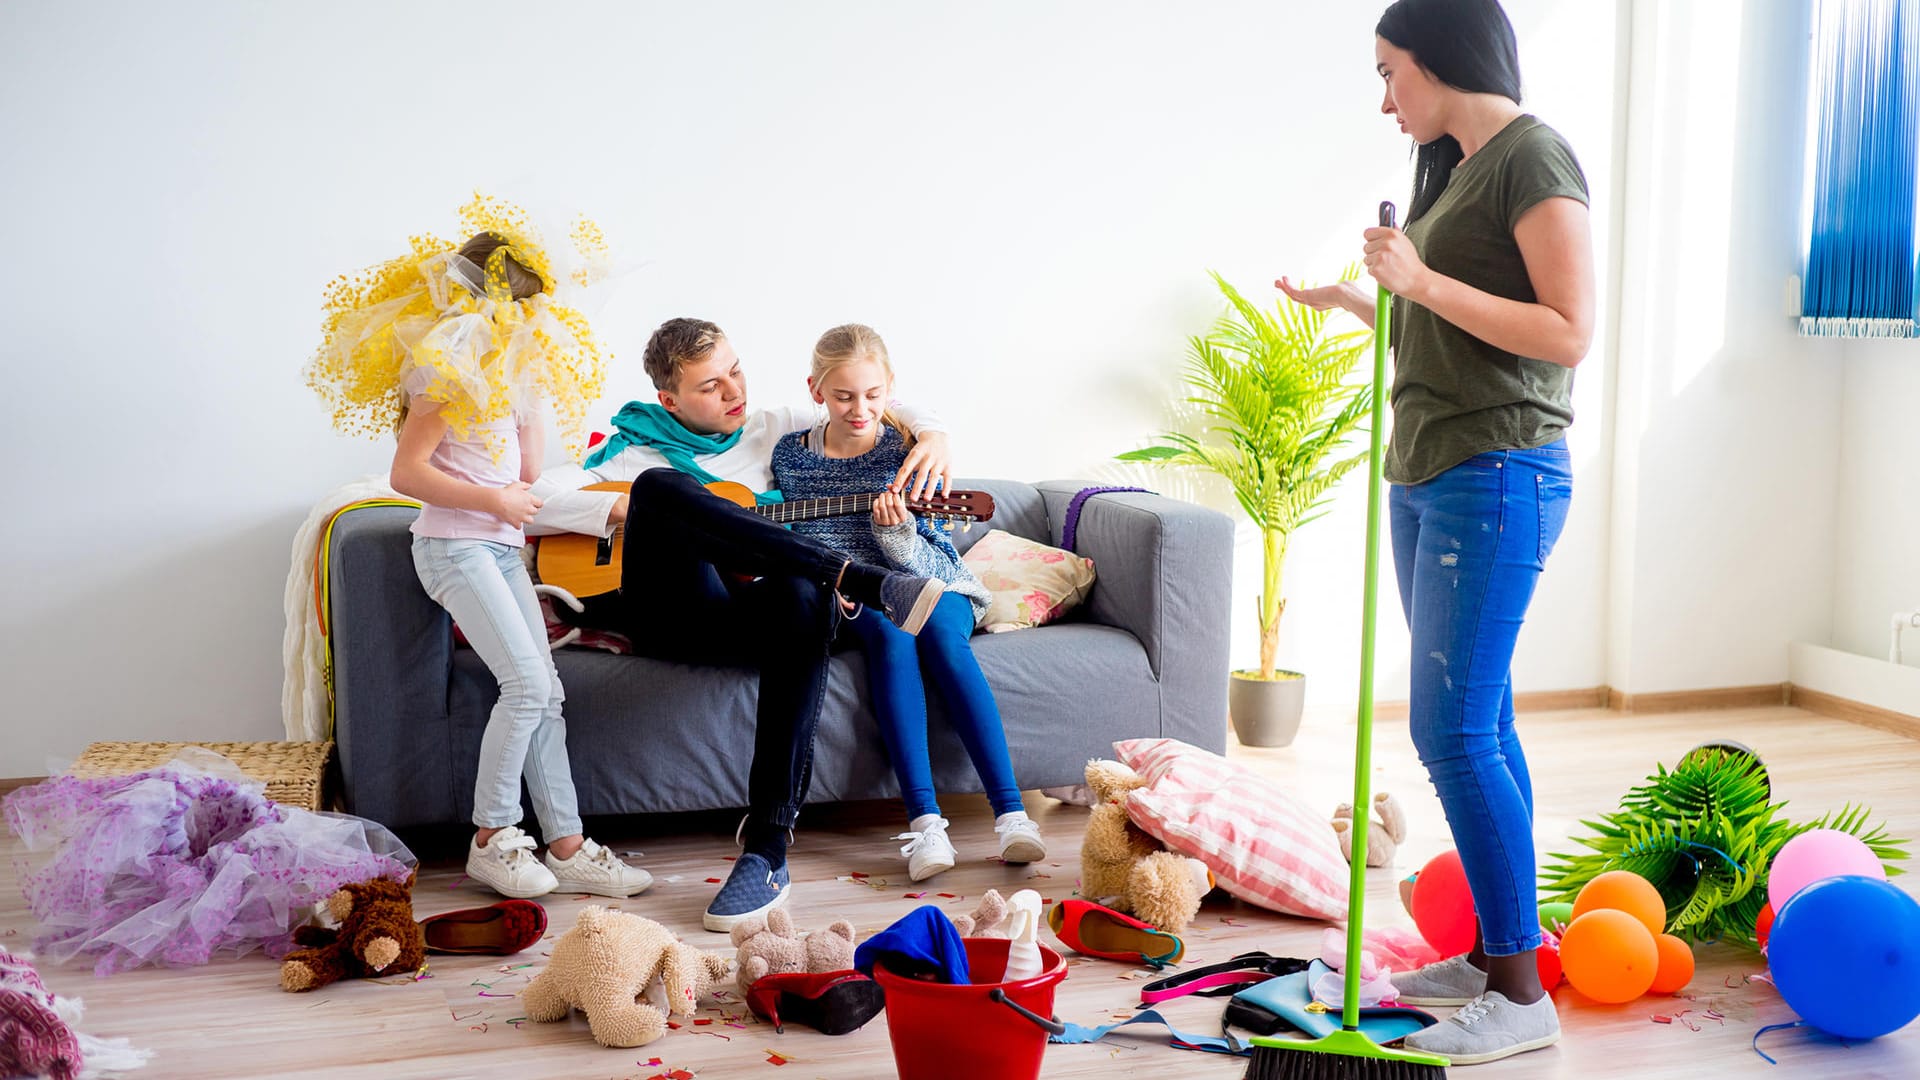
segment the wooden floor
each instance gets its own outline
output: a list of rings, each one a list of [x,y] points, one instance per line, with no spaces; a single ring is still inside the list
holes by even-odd
[[[736,1000],[701,1013],[713,1023],[686,1026],[637,1051],[603,1049],[592,1041],[583,1022],[526,1024],[512,995],[543,960],[537,950],[513,959],[434,957],[429,978],[346,983],[301,996],[278,991],[275,965],[260,955],[189,970],[143,970],[101,979],[80,965],[42,970],[51,990],[85,999],[87,1033],[125,1036],[157,1053],[142,1077],[594,1078],[641,1080],[681,1070],[698,1077],[857,1078],[895,1076],[884,1017],[848,1037],[830,1038],[793,1026],[782,1036],[751,1018]],[[1785,707],[1661,715],[1586,710],[1525,716],[1543,850],[1562,850],[1578,819],[1611,808],[1629,784],[1708,737],[1733,737],[1760,751],[1795,819],[1864,799],[1902,837],[1920,836],[1920,742]],[[1465,1071],[1476,1077],[1920,1076],[1920,1026],[1868,1043],[1845,1045],[1799,1029],[1770,1033],[1761,1045],[1781,1063],[1770,1068],[1748,1045],[1759,1026],[1795,1019],[1770,986],[1744,977],[1765,970],[1756,955],[1721,946],[1702,946],[1697,977],[1683,999],[1649,998],[1617,1008],[1592,1004],[1567,987],[1557,994],[1564,1034],[1557,1047]],[[890,834],[899,828],[892,806],[869,805],[811,810],[793,857],[795,915],[804,929],[846,916],[870,934],[915,906]],[[929,884],[952,912],[970,911],[980,891],[1030,886],[1055,899],[1074,895],[1084,810],[1029,796],[1055,851],[1049,863],[1020,869],[991,862],[990,816],[977,798],[948,802],[963,864]],[[620,850],[640,850],[659,883],[623,907],[665,924],[699,946],[724,949],[725,938],[700,930],[700,912],[729,866],[730,842],[710,821],[666,835],[652,835],[599,835]],[[1443,821],[1400,725],[1387,723],[1376,738],[1377,790],[1392,790],[1408,808],[1413,834],[1394,868],[1370,874],[1369,923],[1411,925],[1396,899],[1396,881],[1448,844]],[[1103,1044],[1047,1048],[1044,1077],[1240,1077],[1243,1061],[1168,1049],[1162,1040],[1114,1038]],[[1352,726],[1339,716],[1318,716],[1289,749],[1230,751],[1329,812],[1350,784]],[[1252,948],[1303,956],[1317,953],[1323,926],[1227,902],[1208,904],[1188,938],[1190,961],[1212,962]],[[1105,961],[1076,960],[1056,999],[1060,1016],[1091,1026],[1129,1010],[1145,972]],[[491,897],[464,880],[451,855],[431,852],[415,900],[419,915],[490,902]],[[22,849],[10,835],[0,841],[0,947],[20,949],[36,932],[19,895]],[[1187,998],[1167,1010],[1187,1031],[1216,1032],[1221,1002]],[[566,929],[585,900],[556,897],[549,905],[556,932]],[[1652,1018],[1689,1010],[1671,1025]],[[770,1051],[789,1060],[776,1070]]]

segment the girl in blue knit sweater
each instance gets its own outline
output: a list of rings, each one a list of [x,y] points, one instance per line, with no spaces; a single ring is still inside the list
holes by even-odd
[[[894,377],[884,342],[872,328],[852,323],[826,331],[815,347],[808,385],[815,402],[825,406],[827,419],[809,431],[787,434],[775,447],[772,462],[775,484],[791,500],[886,492],[875,504],[870,518],[842,517],[795,523],[792,527],[844,552],[851,558],[946,582],[946,591],[919,636],[908,636],[873,608],[858,609],[846,625],[866,654],[871,701],[907,806],[909,831],[900,835],[912,880],[919,882],[954,866],[956,855],[935,796],[927,739],[929,686],[940,694],[946,712],[980,776],[994,811],[1001,859],[1012,864],[1044,860],[1047,851],[1037,825],[1026,815],[1012,768],[997,704],[971,649],[970,638],[992,597],[962,561],[948,537],[929,522],[915,519],[891,485],[910,446],[908,432],[887,413]]]

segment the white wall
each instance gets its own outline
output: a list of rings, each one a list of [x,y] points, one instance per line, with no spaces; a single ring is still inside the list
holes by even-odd
[[[1837,554],[1832,616],[1832,646],[1849,652],[1884,659],[1888,653],[1891,613],[1920,609],[1920,342],[1860,340],[1845,343],[1837,498]],[[1920,630],[1907,629],[1902,640],[1903,663],[1920,667]]]
[[[1406,199],[1408,150],[1378,113],[1371,32],[1380,4],[1249,1],[1197,4],[566,5],[536,19],[509,3],[87,4],[0,6],[0,199],[11,211],[0,289],[17,304],[4,360],[16,402],[3,449],[28,479],[4,536],[0,668],[9,700],[0,776],[35,774],[94,739],[271,738],[278,734],[280,595],[292,532],[307,506],[337,480],[384,469],[389,448],[333,435],[299,379],[327,279],[396,252],[411,231],[452,231],[452,211],[474,186],[563,192],[597,215],[624,252],[644,260],[597,323],[618,356],[607,407],[648,390],[636,360],[649,328],[673,314],[715,317],[741,346],[761,401],[797,395],[805,347],[825,325],[860,318],[888,334],[908,398],[937,404],[958,432],[964,473],[1030,477],[1131,475],[1108,463],[1164,422],[1184,339],[1218,312],[1203,271],[1215,267],[1250,290],[1283,273],[1326,278],[1351,259],[1379,198]],[[1831,532],[1797,524],[1760,477],[1775,469],[1818,488],[1810,461],[1834,457],[1834,393],[1804,374],[1790,341],[1742,329],[1710,351],[1705,377],[1650,403],[1646,423],[1657,452],[1625,456],[1642,486],[1624,509],[1649,525],[1634,554],[1632,650],[1614,684],[1633,689],[1762,681],[1759,671],[1670,657],[1666,624],[1706,611],[1705,632],[1751,657],[1830,617],[1830,587],[1788,574],[1809,596],[1758,619],[1739,609],[1777,558],[1831,557]],[[1576,506],[1522,641],[1515,677],[1522,690],[1588,686],[1607,680],[1614,468],[1609,326],[1576,384]],[[1513,0],[1531,108],[1570,136],[1590,174],[1603,281],[1616,281],[1623,136],[1623,8],[1571,0]],[[1294,544],[1283,655],[1324,703],[1352,700],[1364,493],[1354,484]],[[1787,195],[1751,199],[1743,173],[1730,243],[1695,265],[1749,283],[1745,263],[1788,242],[1763,221]],[[1738,83],[1755,101],[1730,103],[1719,86],[1690,115],[1737,113],[1743,162],[1770,151],[1766,103],[1785,96],[1749,67]],[[1384,594],[1381,697],[1404,696],[1404,638],[1390,586]],[[1237,568],[1236,661],[1252,663],[1255,547],[1245,538]],[[1822,418],[1811,435],[1768,433],[1804,409]],[[1174,474],[1152,474],[1149,486],[1225,498]],[[1741,45],[1770,63],[1786,54],[1779,33]],[[1661,516],[1680,498],[1706,500],[1700,512]],[[1742,321],[1731,303],[1711,323]]]
[[[1785,308],[1786,280],[1798,268],[1802,116],[1805,109],[1807,0],[1692,3],[1679,0],[1640,0],[1634,4],[1625,242],[1622,265],[1608,683],[1630,694],[1785,682],[1789,641],[1825,641],[1833,614],[1835,476],[1840,460],[1840,346],[1797,336]]]

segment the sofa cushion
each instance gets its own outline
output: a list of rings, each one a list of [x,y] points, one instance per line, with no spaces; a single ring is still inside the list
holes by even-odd
[[[993,595],[981,626],[988,634],[1046,625],[1078,607],[1095,583],[1094,563],[1081,555],[995,529],[976,542],[966,554],[963,561]]]

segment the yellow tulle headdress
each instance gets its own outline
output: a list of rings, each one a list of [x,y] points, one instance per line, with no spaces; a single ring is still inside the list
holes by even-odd
[[[305,367],[306,380],[323,401],[337,430],[374,437],[394,431],[411,397],[423,397],[438,404],[453,433],[463,439],[504,419],[533,414],[543,401],[550,405],[570,455],[580,456],[587,409],[602,393],[608,361],[579,310],[554,298],[590,286],[606,276],[609,260],[603,232],[584,217],[573,222],[565,246],[549,246],[521,208],[479,192],[458,211],[464,235],[491,234],[503,242],[479,265],[461,256],[460,247],[429,235],[410,237],[410,253],[333,281],[326,290],[322,344]],[[543,290],[515,300],[507,257],[539,277]]]

